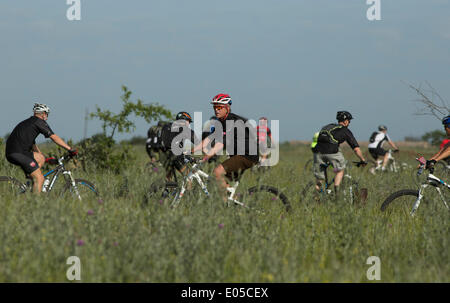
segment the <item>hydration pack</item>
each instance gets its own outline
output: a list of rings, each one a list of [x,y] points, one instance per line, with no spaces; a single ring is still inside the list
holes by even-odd
[[[165,147],[163,143],[164,135],[165,134],[168,127],[170,133],[171,122],[163,121],[159,121],[158,124],[150,127],[147,133],[146,150],[150,157],[151,157],[152,152],[158,152],[163,150],[166,148]]]
[[[341,128],[345,126],[333,123],[325,126],[321,129],[318,135],[317,142],[321,142],[325,143],[334,144],[338,145],[339,143],[333,136],[331,133],[333,131]]]
[[[375,142],[375,139],[378,134],[378,132],[373,132],[371,136],[370,137],[369,142],[371,143]]]

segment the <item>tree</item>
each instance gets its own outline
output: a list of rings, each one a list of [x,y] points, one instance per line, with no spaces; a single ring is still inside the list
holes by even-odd
[[[416,92],[420,99],[414,101],[422,104],[422,108],[420,108],[416,111],[415,115],[431,115],[435,117],[440,120],[444,117],[450,114],[450,106],[447,101],[444,100],[431,85],[427,81],[428,88],[425,89],[420,86],[416,87],[410,84],[408,86]]]
[[[79,158],[82,164],[83,169],[87,170],[88,164],[93,164],[96,168],[111,169],[117,173],[128,163],[135,157],[130,151],[131,145],[124,141],[117,145],[113,137],[117,133],[129,133],[135,130],[135,124],[131,119],[132,114],[137,117],[143,117],[147,123],[158,120],[164,117],[169,118],[173,117],[171,111],[158,103],[144,104],[139,98],[136,103],[129,100],[132,93],[126,86],[122,86],[123,95],[121,97],[123,104],[122,110],[117,115],[108,110],[103,110],[96,105],[96,112],[90,114],[90,118],[97,118],[102,121],[102,127],[103,133],[95,135],[91,138],[84,140],[79,143],[81,149]]]
[[[422,137],[422,140],[429,142],[432,145],[440,145],[443,140],[447,137],[445,132],[440,130],[436,130],[425,133]]]

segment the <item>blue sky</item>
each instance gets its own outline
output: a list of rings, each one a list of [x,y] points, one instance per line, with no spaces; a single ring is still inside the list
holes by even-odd
[[[366,141],[378,124],[386,124],[393,139],[398,140],[408,136],[417,136],[440,127],[440,122],[433,117],[412,115],[418,109],[414,101],[418,97],[405,83],[418,85],[430,82],[445,100],[450,101],[450,0],[381,0],[381,21],[369,21],[365,18],[368,7],[365,0],[274,0],[218,1],[214,0],[170,1],[151,1],[81,0],[81,21],[68,21],[66,17],[67,1],[48,0],[32,1],[0,1],[0,83],[3,114],[0,123],[0,136],[10,132],[17,123],[30,115],[34,100],[38,99],[52,107],[49,124],[59,136],[79,140],[83,135],[85,109],[93,111],[96,105],[116,112],[120,110],[121,84],[127,85],[133,93],[132,98],[166,105],[171,111],[201,111],[205,119],[212,114],[210,99],[219,92],[229,93],[233,99],[232,111],[248,118],[256,119],[263,115],[280,121],[280,140],[307,140],[322,126],[333,121],[337,110],[349,110],[355,118],[350,127],[358,140]],[[145,135],[148,127],[144,121],[136,119],[137,128],[134,133],[117,137],[121,139],[137,135]],[[100,132],[100,122],[89,121],[88,135]]]

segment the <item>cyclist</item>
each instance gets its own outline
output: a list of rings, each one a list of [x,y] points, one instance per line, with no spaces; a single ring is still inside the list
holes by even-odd
[[[227,94],[219,94],[212,98],[212,103],[217,120],[212,120],[211,135],[204,139],[201,147],[206,155],[203,159],[203,162],[225,149],[231,157],[217,166],[214,170],[215,177],[221,189],[225,191],[228,186],[225,176],[229,180],[236,180],[246,170],[258,163],[259,159],[257,144],[256,132],[254,128],[246,123],[247,119],[231,112],[231,106],[232,102],[231,97]],[[245,125],[244,136],[240,135],[241,131],[236,125],[231,125],[237,122]],[[214,141],[214,147],[208,149],[208,145]],[[246,149],[237,151],[244,143]],[[252,147],[254,147],[254,151],[251,151]]]
[[[159,160],[163,165],[166,170],[166,179],[171,180],[175,175],[175,169],[182,173],[185,166],[183,149],[185,140],[189,140],[194,144],[200,141],[196,137],[195,133],[189,126],[192,121],[191,115],[188,113],[183,111],[176,114],[176,121],[164,125],[161,131],[161,139],[160,137],[161,144],[158,151],[159,155]],[[191,147],[191,152],[194,150]]]
[[[41,192],[44,178],[40,168],[44,165],[45,157],[36,144],[35,139],[39,134],[43,134],[45,138],[49,138],[58,145],[67,150],[74,156],[77,152],[64,142],[59,136],[54,133],[46,121],[47,121],[50,110],[47,105],[39,103],[35,103],[33,109],[33,116],[19,123],[14,129],[6,141],[6,157],[9,162],[13,164],[21,167],[27,177],[31,176],[34,183],[33,192],[38,194]]]
[[[336,199],[339,195],[339,187],[344,175],[345,163],[345,159],[341,151],[339,151],[339,145],[345,141],[347,142],[361,161],[362,166],[367,164],[357,141],[348,127],[353,117],[348,111],[338,111],[336,117],[338,123],[332,123],[325,126],[321,129],[317,138],[317,143],[314,149],[314,174],[316,178],[316,189],[321,190],[322,182],[325,178],[324,167],[322,166],[331,163],[336,174],[334,179],[335,195]]]
[[[426,167],[426,168],[430,168],[434,166],[435,163],[441,160],[443,160],[449,157],[450,157],[450,142],[447,142],[437,153],[430,158],[430,160],[427,160]],[[446,136],[450,138],[450,114],[442,119],[442,123],[446,132]]]
[[[383,149],[383,145],[386,140],[394,149],[394,152],[397,152],[399,150],[395,144],[390,138],[387,133],[387,127],[384,125],[379,125],[378,132],[374,132],[371,136],[369,140],[368,150],[371,155],[377,163],[376,169],[371,167],[370,172],[374,174],[375,170],[379,170],[381,167],[381,171],[385,171],[389,159],[389,155],[385,149]],[[378,159],[379,157],[383,157],[382,164]]]
[[[259,123],[256,129],[257,130],[258,146],[260,146],[261,150],[261,157],[260,162],[263,163],[267,158],[268,157],[267,152],[267,148],[271,146],[272,137],[271,135],[271,131],[267,124],[268,119],[266,117],[263,117],[259,118]],[[260,142],[265,142],[263,143]]]

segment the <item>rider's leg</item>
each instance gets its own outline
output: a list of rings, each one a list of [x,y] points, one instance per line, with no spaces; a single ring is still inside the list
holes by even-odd
[[[42,153],[34,152],[33,151],[33,156],[36,162],[38,163],[39,167],[43,167],[43,166],[45,162],[45,158],[43,154]]]
[[[383,159],[383,163],[382,168],[383,172],[386,168],[386,166],[388,162],[389,158],[389,154],[387,153],[385,153]]]
[[[225,169],[222,164],[219,164],[214,170],[213,172],[215,177],[218,184],[219,192],[220,196],[222,196],[223,201],[226,202],[228,201],[227,192],[227,187],[229,187],[229,186],[225,180],[225,176],[226,172]]]
[[[34,185],[33,186],[33,193],[38,194],[41,192],[44,181],[44,177],[40,169],[38,167],[38,169],[34,171],[30,174],[33,180]]]

